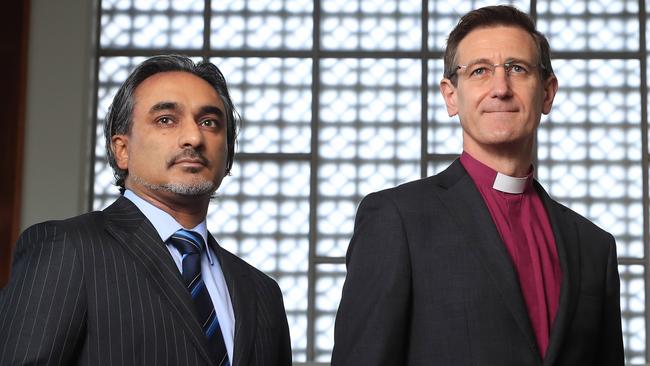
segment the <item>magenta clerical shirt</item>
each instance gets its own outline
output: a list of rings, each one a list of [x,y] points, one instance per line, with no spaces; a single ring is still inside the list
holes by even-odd
[[[459,159],[476,185],[484,200],[512,261],[515,270],[518,276],[521,289],[540,353],[543,359],[548,346],[550,333],[558,308],[561,280],[562,275],[553,233],[545,208],[533,186],[532,168],[528,176],[523,178],[510,177],[497,172],[464,152]]]

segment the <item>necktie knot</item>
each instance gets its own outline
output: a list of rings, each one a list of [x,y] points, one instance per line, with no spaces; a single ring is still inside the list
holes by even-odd
[[[204,247],[204,241],[201,235],[193,231],[188,230],[184,229],[180,229],[173,234],[170,238],[170,242],[182,255],[195,254],[200,254]]]

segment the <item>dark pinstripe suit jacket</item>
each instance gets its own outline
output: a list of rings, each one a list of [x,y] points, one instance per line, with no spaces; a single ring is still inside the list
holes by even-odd
[[[623,366],[623,354],[619,300],[619,281],[613,237],[576,213],[552,200],[539,185],[535,186],[548,214],[553,229],[563,276],[558,311],[550,336],[550,342],[544,361],[540,355],[516,274],[496,227],[480,194],[458,159],[445,171],[435,176],[369,195],[360,204],[347,257],[348,270],[335,327],[335,341],[332,366],[377,366],[381,365],[422,366],[561,366]]]
[[[129,200],[120,198],[104,211],[90,213],[66,220],[38,224],[24,231],[17,244],[10,281],[0,294],[0,365],[30,364],[37,365],[211,365],[206,342],[199,325],[192,313],[192,301],[168,251],[151,224]],[[209,243],[219,258],[230,293],[236,321],[233,366],[264,365],[291,365],[291,354],[288,328],[280,289],[274,281],[224,249],[210,236]]]

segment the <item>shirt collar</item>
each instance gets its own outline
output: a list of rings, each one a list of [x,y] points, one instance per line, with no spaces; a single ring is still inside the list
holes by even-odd
[[[177,231],[183,227],[169,214],[140,197],[132,191],[127,189],[125,191],[123,196],[133,202],[136,206],[152,224],[163,242],[165,242]],[[184,228],[198,233],[202,236],[204,243],[208,243],[207,228],[206,219],[193,228]],[[209,250],[206,250],[211,264],[212,264],[212,258]]]
[[[461,163],[476,183],[480,185],[490,187],[498,191],[511,194],[520,194],[525,192],[526,188],[532,185],[533,173],[532,165],[530,172],[524,177],[514,177],[503,174],[492,169],[474,158],[466,152],[463,152],[460,158]]]

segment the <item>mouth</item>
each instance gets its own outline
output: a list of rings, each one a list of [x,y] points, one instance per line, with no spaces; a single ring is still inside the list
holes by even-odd
[[[201,160],[199,159],[179,159],[175,161],[174,161],[173,165],[193,166],[203,166],[207,165]]]
[[[516,113],[519,111],[517,110],[487,110],[482,113],[484,113],[488,114],[493,113]]]
[[[208,160],[200,153],[195,150],[184,150],[183,152],[177,155],[168,161],[168,166],[178,165],[183,167],[192,168],[199,168],[208,166]]]

